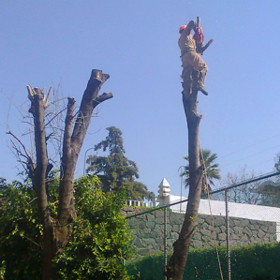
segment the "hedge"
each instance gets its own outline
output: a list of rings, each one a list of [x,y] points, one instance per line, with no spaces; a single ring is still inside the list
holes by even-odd
[[[276,280],[280,279],[280,243],[270,243],[268,244],[259,244],[251,246],[244,246],[231,249],[231,262],[232,280]],[[217,257],[216,248],[210,248],[208,249],[199,249],[191,250],[189,254],[183,280],[184,279],[193,280],[218,280],[222,279],[220,273]],[[148,256],[127,265],[129,274],[134,276],[135,279],[148,280],[157,280],[164,279],[163,274],[163,255],[156,255],[154,256]],[[219,258],[224,279],[227,279],[227,272],[226,247],[218,247]]]

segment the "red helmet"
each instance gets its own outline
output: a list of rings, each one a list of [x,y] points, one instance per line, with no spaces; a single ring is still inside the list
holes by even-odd
[[[183,30],[186,29],[187,25],[182,25],[179,30],[179,33],[182,33]]]

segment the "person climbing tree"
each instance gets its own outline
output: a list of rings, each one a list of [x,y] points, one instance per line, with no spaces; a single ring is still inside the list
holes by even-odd
[[[181,52],[181,57],[183,70],[181,76],[183,80],[184,94],[186,95],[192,93],[192,88],[202,92],[203,94],[208,95],[208,93],[204,87],[205,78],[208,68],[206,64],[197,51],[197,47],[196,42],[192,35],[191,31],[193,30],[197,32],[196,34],[199,35],[198,33],[202,29],[198,29],[195,21],[191,20],[188,25],[184,25],[180,27],[179,32],[181,34],[178,42]],[[197,78],[193,79],[192,74],[193,70],[198,71]],[[209,41],[207,48],[211,44]],[[193,84],[193,80],[197,80],[194,82]]]
[[[182,77],[184,82],[183,85],[184,89],[182,99],[187,122],[188,132],[188,148],[189,170],[189,190],[187,207],[184,219],[178,238],[173,244],[173,252],[165,268],[165,272],[164,273],[168,280],[182,280],[193,234],[195,229],[202,189],[202,181],[204,170],[204,165],[200,160],[199,127],[202,116],[197,113],[197,102],[198,90],[203,90],[205,95],[207,93],[204,88],[204,80],[207,69],[205,62],[201,58],[200,54],[196,50],[196,44],[190,31],[200,25],[191,20],[187,26],[182,26],[180,29],[181,36],[179,40],[179,46],[181,50],[181,56],[183,64],[183,70]],[[196,79],[196,75],[192,73],[194,69],[200,71],[198,82]]]

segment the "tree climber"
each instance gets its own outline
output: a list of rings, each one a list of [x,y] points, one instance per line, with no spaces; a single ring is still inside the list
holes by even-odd
[[[187,90],[187,92],[191,93],[193,79],[192,74],[193,70],[198,71],[197,80],[194,85],[193,88],[197,90],[202,92],[203,94],[208,95],[208,92],[204,88],[204,84],[206,73],[208,69],[206,64],[200,55],[214,40],[210,40],[204,48],[202,44],[203,42],[203,36],[202,29],[196,26],[196,24],[192,19],[188,24],[181,26],[179,32],[181,35],[178,42],[179,46],[181,50],[181,57],[183,70],[181,76],[183,80],[184,91]],[[197,47],[196,42],[191,33],[192,29],[196,32],[195,37],[198,41],[198,45]],[[198,33],[201,32],[201,34]]]

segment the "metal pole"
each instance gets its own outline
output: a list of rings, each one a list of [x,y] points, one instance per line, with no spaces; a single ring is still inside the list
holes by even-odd
[[[180,197],[181,195],[180,199],[182,202],[182,190],[183,182],[183,178],[181,175],[181,190]],[[182,211],[182,203],[180,203],[180,214]]]
[[[227,264],[228,280],[231,280],[231,264],[230,247],[230,235],[229,220],[229,216],[228,199],[228,192],[226,189],[225,194],[225,202],[226,220],[226,234],[227,252]]]
[[[183,179],[182,172],[180,174],[181,180],[181,188],[180,199],[182,202],[182,188],[183,184],[182,183],[183,183]],[[181,214],[182,207],[182,203],[180,203],[180,212]],[[178,173],[182,167],[183,169],[184,167],[184,166],[180,166],[178,170]]]
[[[164,270],[166,269],[167,265],[167,208],[164,208]],[[164,276],[164,279],[167,280],[167,276]]]

